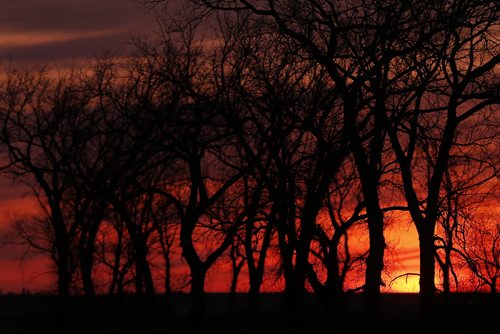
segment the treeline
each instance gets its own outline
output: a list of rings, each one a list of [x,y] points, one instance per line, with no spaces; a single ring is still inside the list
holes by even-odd
[[[500,273],[500,226],[486,207],[498,200],[498,122],[499,88],[498,3],[490,1],[355,1],[338,2],[320,1],[273,2],[231,1],[198,1],[200,11],[191,12],[190,20],[164,23],[157,43],[136,42],[136,53],[126,58],[102,57],[86,67],[56,77],[48,70],[4,68],[0,89],[0,136],[3,173],[29,186],[40,205],[41,215],[15,221],[14,230],[28,245],[49,255],[55,267],[58,293],[63,296],[81,292],[90,297],[96,293],[96,280],[108,279],[98,290],[113,294],[129,291],[150,296],[159,290],[172,291],[173,250],[180,249],[188,268],[194,315],[205,308],[205,280],[211,268],[224,261],[232,270],[231,291],[235,291],[240,273],[248,273],[250,303],[255,307],[271,261],[279,260],[272,275],[282,277],[289,308],[299,310],[305,290],[310,287],[327,310],[341,309],[348,276],[364,273],[364,284],[353,290],[364,291],[367,312],[379,313],[385,245],[384,229],[391,212],[407,213],[418,231],[420,246],[420,290],[422,311],[431,313],[438,275],[444,292],[458,290],[457,270],[468,270],[475,287],[497,292]],[[367,229],[366,245],[351,240],[355,228]],[[164,285],[160,288],[154,278],[156,271],[164,272]],[[161,267],[151,260],[153,253],[162,255]]]

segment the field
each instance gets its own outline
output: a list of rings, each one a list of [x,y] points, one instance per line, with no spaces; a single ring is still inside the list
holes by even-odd
[[[293,318],[288,315],[282,294],[265,294],[261,296],[261,301],[256,315],[250,319],[247,310],[247,299],[245,295],[237,295],[231,304],[227,294],[209,294],[207,302],[207,311],[203,320],[193,323],[189,321],[190,298],[186,295],[180,294],[173,296],[168,304],[162,295],[152,302],[141,301],[133,296],[118,298],[98,297],[91,303],[81,297],[73,297],[63,306],[56,297],[39,295],[8,295],[0,296],[0,334],[21,333],[59,333],[78,334],[83,333],[183,333],[192,331],[199,333],[360,333],[448,333],[453,332],[460,333],[469,327],[471,333],[498,333],[500,328],[499,296],[480,294],[457,294],[450,296],[447,302],[444,298],[439,298],[434,322],[429,329],[421,323],[418,311],[418,296],[413,294],[383,294],[382,305],[383,316],[378,319],[369,319],[364,314],[360,296],[351,296],[347,306],[342,314],[325,314],[313,296],[308,296],[303,312]]]

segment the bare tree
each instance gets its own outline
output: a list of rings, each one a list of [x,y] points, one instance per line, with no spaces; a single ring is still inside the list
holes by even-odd
[[[165,266],[164,271],[165,271],[164,284],[165,293],[168,302],[173,291],[172,288],[172,254],[176,243],[178,243],[178,223],[174,207],[170,203],[160,199],[155,199],[154,208],[152,212],[152,219],[157,237],[155,244],[159,244],[160,251],[163,257]]]
[[[154,81],[154,65],[137,57],[132,57],[121,65],[110,58],[99,59],[85,79],[86,88],[91,92],[93,107],[99,114],[92,125],[92,136],[85,141],[85,146],[78,157],[72,161],[70,172],[78,185],[91,197],[105,203],[108,208],[118,214],[125,227],[133,249],[136,292],[151,297],[155,291],[152,271],[148,257],[151,255],[149,248],[153,233],[157,228],[156,220],[158,212],[157,199],[153,190],[163,183],[169,169],[162,167],[171,161],[168,156],[161,153],[156,146],[158,134],[168,135],[157,128],[156,115],[157,109],[176,102],[175,96],[165,87],[160,85]],[[119,268],[119,262],[114,268]]]
[[[116,214],[110,214],[105,223],[101,225],[96,239],[95,252],[95,256],[96,262],[110,272],[107,293],[110,297],[116,294],[123,296],[127,286],[134,281],[128,278],[134,265],[133,248],[127,234],[122,222]]]
[[[85,91],[81,90],[75,72],[54,80],[49,79],[46,72],[34,70],[30,72],[24,71],[12,71],[7,73],[7,78],[2,87],[1,116],[2,121],[1,140],[4,149],[6,165],[3,171],[27,185],[39,203],[43,216],[39,221],[46,222],[44,230],[45,236],[52,243],[49,247],[57,269],[58,294],[64,297],[69,295],[72,278],[72,246],[80,226],[71,201],[74,191],[64,172],[68,160],[79,147],[79,139],[71,135],[75,125],[71,116],[75,116],[84,109],[89,100]],[[27,233],[31,228],[18,226],[22,237],[31,238]]]
[[[420,290],[422,311],[426,314],[432,313],[435,288],[435,258],[434,237],[436,225],[439,216],[442,194],[442,186],[454,147],[459,147],[464,145],[456,135],[461,126],[470,126],[467,121],[487,119],[492,111],[491,106],[498,103],[498,95],[495,91],[492,73],[500,58],[495,54],[498,47],[491,43],[490,33],[498,19],[498,9],[490,3],[470,3],[452,2],[443,9],[439,6],[430,11],[426,10],[422,12],[427,19],[446,17],[445,21],[436,20],[433,36],[422,41],[430,47],[419,49],[412,57],[412,66],[419,75],[415,80],[407,80],[414,85],[414,94],[404,98],[407,102],[399,103],[399,117],[386,118],[390,140],[400,166],[403,186],[411,215],[419,233],[420,251]]]
[[[303,51],[326,69],[333,83],[335,92],[342,102],[340,120],[343,133],[355,158],[360,176],[368,218],[371,250],[367,262],[365,290],[370,313],[379,313],[379,299],[385,242],[383,234],[383,213],[380,207],[378,192],[381,156],[384,140],[384,132],[380,109],[383,105],[385,96],[376,87],[382,87],[382,79],[374,69],[380,68],[381,59],[377,59],[377,50],[385,22],[380,14],[384,10],[375,3],[364,3],[365,11],[357,11],[361,4],[356,1],[336,5],[329,2],[305,1],[290,3],[272,1],[267,3],[256,1],[196,1],[201,4],[215,10],[246,10],[270,20],[278,32],[288,37]],[[300,242],[302,248],[309,248],[309,237]],[[308,210],[306,216],[315,217],[318,209]],[[313,229],[313,223],[310,229],[306,228],[305,237]],[[371,80],[370,91],[364,83]],[[324,164],[334,166],[337,162],[329,162]],[[299,260],[299,269],[305,261]],[[375,112],[366,111],[371,109]]]
[[[483,232],[487,234],[494,229],[489,221],[481,217],[480,208],[487,205],[495,195],[492,182],[497,176],[498,172],[495,166],[499,164],[492,159],[498,159],[497,154],[489,152],[488,145],[483,143],[485,139],[488,143],[494,140],[494,136],[488,138],[488,129],[482,129],[480,138],[473,144],[469,142],[470,147],[473,147],[474,156],[469,156],[465,145],[458,151],[463,154],[454,153],[450,159],[450,163],[443,182],[443,194],[440,206],[440,214],[436,231],[436,259],[442,274],[443,293],[449,294],[451,290],[451,275],[455,283],[455,291],[459,290],[459,279],[455,268],[461,263],[460,258],[467,258],[467,255],[463,252],[465,231],[470,230],[472,235],[472,231],[480,226],[475,220],[485,221]],[[488,247],[493,244],[492,252],[495,248],[494,239],[487,240]],[[475,244],[473,235],[468,241],[469,245]]]
[[[162,110],[156,110],[156,122],[160,121],[160,128],[153,131],[159,135],[152,140],[157,151],[176,158],[173,163],[179,172],[162,186],[155,187],[152,191],[162,196],[175,207],[179,226],[179,237],[183,255],[190,269],[191,294],[193,303],[191,316],[198,318],[203,314],[205,306],[205,281],[207,272],[229,247],[241,222],[237,221],[219,221],[216,214],[216,203],[224,200],[224,196],[231,196],[232,190],[243,174],[240,170],[235,170],[230,163],[230,135],[224,127],[219,126],[219,117],[213,103],[213,98],[220,90],[212,80],[209,64],[212,58],[210,49],[206,49],[195,40],[195,27],[188,25],[187,29],[164,33],[162,45],[158,48],[142,45],[142,51],[150,63],[157,65],[152,71],[157,81],[165,87],[176,87],[180,99],[178,105],[167,114]],[[229,147],[225,152],[219,147]],[[168,128],[168,132],[162,130]]]
[[[326,311],[330,313],[337,314],[345,309],[344,298],[346,277],[356,262],[366,261],[366,254],[353,254],[349,244],[349,233],[352,226],[356,223],[360,223],[367,217],[362,214],[365,205],[361,199],[358,182],[352,163],[346,162],[334,179],[330,187],[329,195],[325,200],[325,207],[323,211],[328,217],[327,222],[317,222],[315,233],[315,243],[312,249],[312,253],[319,261],[317,265],[312,264],[308,273],[309,282],[321,301]],[[349,208],[352,212],[349,215]]]
[[[484,217],[483,221],[480,219],[469,222],[460,228],[458,232],[459,252],[472,274],[472,281],[476,290],[481,290],[485,285],[493,295],[497,293],[500,279],[500,225],[489,217]]]

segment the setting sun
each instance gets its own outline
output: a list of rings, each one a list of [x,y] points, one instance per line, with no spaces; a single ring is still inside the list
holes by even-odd
[[[407,274],[403,273],[398,273],[400,274],[395,274],[396,279],[392,282],[387,290],[388,292],[407,293],[419,293],[419,277],[416,275]]]

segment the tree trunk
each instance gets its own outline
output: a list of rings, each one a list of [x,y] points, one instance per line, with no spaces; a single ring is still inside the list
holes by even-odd
[[[123,229],[121,228],[115,232],[117,232],[117,241],[116,246],[114,250],[114,259],[112,273],[112,277],[108,292],[108,295],[111,296],[114,294],[115,290],[118,285],[118,281],[120,272],[120,266],[122,251]]]
[[[384,251],[386,246],[384,235],[384,216],[379,204],[378,187],[378,172],[367,166],[365,169],[360,168],[360,174],[363,196],[365,203],[369,235],[369,254],[366,262],[366,266],[365,289],[364,287],[366,308],[367,314],[371,317],[378,318],[380,315],[380,289],[382,282],[381,277],[384,265]]]
[[[374,319],[380,318],[380,287],[382,283],[381,275],[383,270],[384,262],[385,239],[384,236],[384,216],[380,206],[379,199],[378,189],[380,177],[379,166],[381,158],[381,150],[383,146],[383,136],[381,132],[382,126],[380,116],[380,111],[375,114],[375,128],[374,137],[371,139],[369,152],[367,153],[358,135],[354,132],[350,137],[351,148],[359,175],[366,210],[369,236],[369,254],[366,263],[365,288],[364,288],[366,308],[368,316]],[[346,124],[356,128],[356,123],[354,119],[351,119],[352,115],[348,115]],[[351,108],[345,107],[347,111]]]
[[[493,280],[492,281],[490,287],[490,291],[491,295],[496,296],[497,292],[498,292],[497,289],[497,278],[495,277],[491,279]]]
[[[450,275],[451,255],[451,250],[447,247],[445,250],[445,256],[444,265],[442,269],[443,271],[443,293],[447,296],[450,294],[451,290]]]
[[[302,303],[302,295],[305,291],[305,285],[307,274],[307,269],[309,265],[309,256],[313,234],[316,223],[316,217],[320,207],[319,203],[321,203],[321,197],[316,194],[309,194],[303,209],[303,214],[301,218],[300,229],[300,236],[297,243],[296,252],[295,268],[294,272],[293,283],[295,285],[293,294],[294,293],[298,294],[293,298],[299,298],[295,301]]]
[[[274,201],[271,216],[273,220],[272,224],[277,225],[278,244],[281,260],[282,271],[285,283],[284,294],[287,310],[291,320],[297,320],[297,315],[301,307],[301,289],[297,279],[296,272],[294,266],[294,256],[296,240],[295,227],[295,217],[291,213],[295,211],[289,208],[292,204],[285,203],[285,198],[290,195],[282,188],[287,188],[281,184],[282,189],[280,193],[274,195]],[[280,182],[285,182],[281,180]]]
[[[85,234],[81,236],[79,253],[80,259],[80,268],[83,287],[85,296],[89,297],[91,298],[95,296],[95,288],[92,276],[94,261],[95,241],[99,227],[99,222],[89,222],[93,225],[88,232],[81,232]]]
[[[56,252],[55,257],[55,264],[57,269],[58,281],[58,294],[61,298],[62,301],[69,297],[71,280],[70,263],[70,239],[64,223],[63,217],[60,211],[59,206],[55,205],[51,205],[53,224],[55,239],[55,248]]]
[[[263,239],[262,244],[257,261],[255,265],[252,236],[253,234],[253,226],[249,223],[246,228],[244,246],[249,277],[249,289],[248,293],[249,297],[249,310],[248,314],[250,319],[253,320],[257,312],[259,295],[263,279],[267,253],[271,242],[273,231],[273,226],[269,221],[266,226]]]
[[[147,257],[148,253],[147,236],[142,232],[140,227],[135,224],[130,215],[128,210],[123,203],[118,200],[111,201],[120,214],[120,216],[124,221],[135,253],[136,271],[136,290],[137,294],[142,294],[144,289],[147,296],[149,297],[153,297],[155,293],[152,275]]]
[[[91,298],[95,296],[95,290],[93,281],[92,277],[93,263],[93,250],[88,252],[84,252],[81,256],[80,264],[81,268],[81,275],[84,292],[85,296]]]
[[[435,275],[435,262],[434,255],[435,257],[434,240],[434,227],[423,226],[426,228],[420,229],[419,234],[420,258],[420,308],[423,318],[428,319],[433,314],[434,308],[435,282],[434,283]]]
[[[251,320],[254,320],[256,316],[259,304],[260,288],[262,281],[263,280],[255,279],[254,280],[250,279],[250,287],[248,291],[248,305],[249,311],[248,313]]]
[[[182,222],[180,233],[180,243],[182,250],[182,256],[185,258],[190,270],[191,280],[191,288],[190,292],[191,300],[190,325],[194,326],[194,329],[201,325],[202,320],[206,305],[206,297],[204,289],[205,278],[207,270],[197,253],[193,243],[192,236],[197,219],[193,213],[189,212]]]
[[[144,275],[142,269],[143,271],[143,267],[139,262],[138,258],[136,256],[135,269],[136,267],[135,274],[135,281],[134,279],[135,285],[135,292],[137,296],[142,296],[144,293],[144,288],[143,279]]]
[[[239,265],[235,268],[233,268],[233,273],[231,281],[230,289],[230,293],[231,295],[235,295],[237,291],[238,280],[240,272],[241,272],[242,266],[241,264],[237,264]]]
[[[70,255],[68,241],[66,237],[61,235],[57,236],[56,234],[56,259],[55,259],[57,271],[58,279],[58,295],[64,299],[68,297],[70,293],[71,276],[69,263],[70,259]]]
[[[257,313],[258,306],[259,302],[260,289],[262,284],[264,272],[264,267],[265,259],[267,248],[269,244],[265,245],[266,241],[264,239],[264,246],[262,247],[257,266],[252,265],[254,269],[249,271],[249,277],[248,304],[248,315],[251,320],[255,320]],[[247,262],[249,269],[251,266],[248,262],[253,260],[253,258],[248,258],[247,254]]]
[[[285,234],[282,228],[278,227],[278,233],[279,247],[283,270],[283,275],[285,283],[284,294],[286,303],[287,311],[291,319],[297,320],[297,316],[301,308],[302,299],[301,297],[303,286],[301,287],[298,283],[296,272],[293,263],[293,248],[286,239],[290,237]]]
[[[292,270],[287,277],[285,275],[285,288],[284,292],[288,315],[291,321],[299,323],[299,319],[302,309],[303,300],[304,294],[304,286],[300,284],[301,280],[298,279],[297,271]]]
[[[172,292],[171,283],[171,261],[169,255],[170,254],[165,254],[165,283],[164,281],[165,293],[168,298],[170,296]]]
[[[92,298],[95,296],[95,288],[92,276],[94,261],[95,246],[97,235],[101,222],[104,217],[104,209],[100,208],[90,214],[86,222],[84,217],[79,224],[83,227],[80,236],[79,251],[82,281],[85,296]]]
[[[190,319],[193,324],[201,324],[202,320],[206,307],[206,294],[204,288],[205,283],[206,273],[205,269],[201,266],[193,267],[190,266],[191,272],[191,291],[190,291],[192,306],[190,315]]]
[[[383,214],[379,206],[378,203],[371,203],[374,204],[372,209],[368,209],[369,205],[367,203],[368,223],[370,246],[369,253],[366,264],[365,292],[367,312],[371,315],[376,316],[380,316],[380,289],[382,282],[381,277],[384,264],[384,260],[385,240],[383,230],[384,225]]]
[[[64,247],[65,242],[63,245],[59,244],[57,246],[57,261],[56,261],[58,280],[58,297],[56,305],[57,305],[57,312],[56,331],[61,333],[67,330],[68,322],[67,323],[68,315],[68,311],[70,290],[71,276],[69,265],[69,252],[67,247]]]
[[[145,262],[144,275],[145,291],[148,296],[151,297],[155,295],[154,283],[152,274],[151,269],[148,262],[146,260]]]
[[[117,281],[118,271],[114,269],[113,269],[111,282],[108,289],[108,295],[109,297],[113,296],[117,285]]]
[[[134,240],[134,246],[136,253],[136,276],[136,280],[137,288],[141,290],[141,294],[143,287],[145,293],[149,298],[155,295],[154,286],[151,270],[147,258],[147,247],[146,242],[144,237],[140,237],[139,240]]]
[[[237,261],[239,256],[237,251],[237,247],[239,247],[239,245],[235,245],[233,244],[230,251],[230,255],[232,270],[232,275],[230,287],[230,291],[229,292],[231,297],[234,297],[236,293],[238,282],[239,275],[244,264],[244,260]]]
[[[238,245],[234,246],[234,244],[231,249],[230,254],[232,269],[232,275],[229,293],[228,306],[229,313],[232,314],[234,311],[238,282],[239,276],[242,269],[245,263],[243,259],[238,262],[238,255],[235,247],[238,247]]]
[[[63,298],[67,298],[69,296],[71,277],[69,270],[68,256],[66,252],[59,250],[58,255],[57,263],[58,285],[58,295]]]
[[[123,297],[125,293],[125,277],[126,273],[121,271],[119,271],[117,281],[117,295],[121,297]]]
[[[340,270],[340,266],[338,252],[338,247],[341,235],[340,233],[335,233],[329,244],[329,251],[326,256],[325,263],[327,266],[327,278],[324,285],[323,298],[323,306],[327,314],[338,314],[343,312],[343,303],[344,299],[343,292],[343,281]]]

